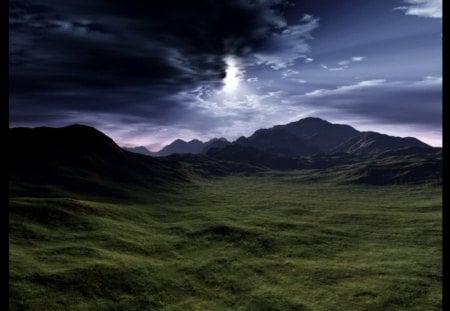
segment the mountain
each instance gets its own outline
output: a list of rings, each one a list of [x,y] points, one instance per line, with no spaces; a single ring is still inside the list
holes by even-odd
[[[383,152],[407,148],[418,147],[425,148],[429,148],[430,146],[415,138],[409,137],[403,138],[390,136],[374,132],[364,132],[353,138],[352,138],[336,147],[333,151],[336,152],[343,152],[360,155],[363,154],[375,154]]]
[[[281,128],[301,139],[306,144],[311,146],[323,153],[328,153],[336,147],[352,138],[356,137],[362,133],[348,125],[338,124],[334,124],[319,118],[309,117],[288,124],[274,127],[274,129]]]
[[[146,147],[142,146],[138,146],[136,147],[123,147],[124,150],[135,153],[144,155],[151,156],[152,154]]]
[[[199,140],[195,139],[188,142],[184,141],[185,140],[178,139],[174,141],[170,144],[166,146],[159,151],[151,154],[154,156],[167,156],[173,154],[196,154],[205,153],[212,147],[223,147],[230,143],[224,138],[214,138],[206,142],[203,142]]]
[[[280,155],[288,157],[295,157],[314,154],[321,151],[313,145],[308,144],[296,135],[291,133],[283,127],[277,127],[279,128],[263,129],[258,130],[248,138],[242,137],[235,141],[235,144],[237,144],[248,147],[252,147],[259,150],[277,155]]]
[[[258,130],[248,138],[242,137],[235,141],[234,143],[255,148],[259,150],[282,156],[293,157],[300,157],[313,155],[321,153],[327,154],[338,153],[344,153],[360,155],[368,155],[386,151],[414,147],[422,147],[426,148],[431,147],[417,139],[408,137],[406,138],[394,137],[373,132],[360,132],[348,125],[334,124],[319,118],[308,117],[285,125],[278,125],[268,129],[262,129]]]
[[[421,157],[442,158],[442,148],[436,147],[411,147],[407,148],[395,150],[389,150],[376,155],[375,154],[375,158],[401,157],[410,158],[417,157]]]
[[[210,149],[217,148],[222,148],[231,144],[228,140],[222,137],[223,138],[214,138],[204,143],[204,146],[201,152],[202,153],[207,153]]]
[[[62,128],[14,128],[9,130],[10,170],[10,189],[12,194],[33,194],[37,196],[57,192],[64,196],[68,193],[78,193],[109,197],[126,197],[127,189],[160,187],[171,183],[189,181],[189,176],[182,163],[167,159],[159,159],[141,155],[123,150],[110,138],[94,128],[81,125],[73,125]]]
[[[159,151],[153,154],[156,156],[166,156],[172,154],[185,154],[189,153],[196,154],[201,152],[204,146],[203,142],[200,141],[196,139],[192,140],[188,142],[185,141],[180,139],[177,139],[170,144],[166,146]]]
[[[404,138],[390,136],[374,132],[361,132],[348,125],[340,124],[334,124],[322,119],[313,117],[308,117],[297,121],[282,125],[277,125],[271,128],[258,130],[248,137],[243,136],[231,143],[224,138],[214,138],[204,143],[196,139],[188,142],[178,139],[166,146],[158,152],[150,154],[156,156],[167,156],[173,154],[206,154],[212,149],[224,148],[232,144],[237,144],[246,147],[250,147],[273,155],[285,157],[302,157],[323,154],[344,153],[358,155],[370,155],[386,151],[414,147],[428,148],[429,146],[415,138],[408,137]],[[144,153],[137,150],[130,151]]]
[[[344,167],[338,168],[338,174],[341,174],[347,182],[355,183],[377,185],[402,184],[411,184],[430,183],[438,184],[442,183],[442,174],[443,170],[442,163],[442,148],[413,148],[415,147],[392,151],[387,151],[351,165]]]
[[[347,125],[333,124],[327,121],[317,118],[308,117],[285,125],[278,125],[268,129],[263,129],[257,130],[254,134],[247,138],[243,137],[239,138],[235,143],[245,146],[250,146],[260,150],[284,156],[294,157],[305,156],[321,153],[328,153],[341,144],[361,134],[360,132]]]

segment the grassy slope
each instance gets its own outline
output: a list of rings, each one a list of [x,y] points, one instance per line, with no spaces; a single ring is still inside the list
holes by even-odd
[[[63,198],[52,199],[15,197],[10,200],[10,244],[11,310],[316,310],[441,310],[441,188],[431,186],[371,186],[339,185],[331,180],[311,179],[312,174],[296,172],[287,174],[275,173],[254,177],[228,177],[208,181],[199,179],[195,185],[184,186],[175,192],[141,194],[141,203],[104,203]]]

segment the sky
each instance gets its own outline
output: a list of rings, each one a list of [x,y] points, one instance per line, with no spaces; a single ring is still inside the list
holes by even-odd
[[[166,0],[162,1],[76,0],[11,0],[9,12],[10,38],[10,89],[9,93],[10,127],[63,126],[76,123],[94,126],[111,137],[122,146],[146,146],[149,150],[156,151],[178,138],[188,141],[195,138],[205,141],[214,137],[224,137],[230,140],[251,135],[255,130],[295,121],[310,116],[351,125],[359,130],[370,130],[397,136],[414,136],[433,146],[442,146],[442,2],[438,0],[352,0],[340,1],[318,0]]]

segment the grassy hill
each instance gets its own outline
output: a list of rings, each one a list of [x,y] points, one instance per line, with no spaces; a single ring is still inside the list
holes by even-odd
[[[12,197],[10,201],[10,305],[12,310],[409,310],[441,310],[441,258],[441,188],[433,186],[391,186],[343,185],[318,172],[267,173],[262,176],[234,176],[197,181],[167,192],[141,193],[146,202],[111,203],[73,198],[46,198]]]

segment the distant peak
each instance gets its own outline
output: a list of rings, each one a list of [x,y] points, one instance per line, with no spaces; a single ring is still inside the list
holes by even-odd
[[[307,117],[302,119],[296,122],[309,122],[326,123],[331,123],[323,119],[316,117]]]
[[[177,139],[175,140],[170,144],[181,143],[185,143],[187,142],[181,139]]]
[[[203,142],[197,139],[192,139],[192,140],[187,143],[203,143]]]
[[[301,120],[291,122],[287,124],[274,126],[273,128],[283,128],[287,126],[297,125],[302,126],[319,126],[317,127],[328,125],[333,125],[333,124],[326,120],[316,117],[306,117],[306,118],[299,119]]]
[[[63,128],[70,129],[93,129],[97,131],[98,130],[94,128],[94,127],[86,125],[80,124],[74,124],[66,126]]]
[[[311,120],[322,121],[326,121],[326,120],[316,117],[306,117],[302,119],[300,119],[300,121],[303,120]]]

